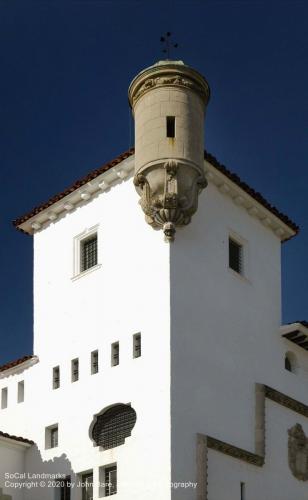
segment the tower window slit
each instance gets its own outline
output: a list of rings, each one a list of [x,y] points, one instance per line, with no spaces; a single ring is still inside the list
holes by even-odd
[[[142,334],[138,333],[133,336],[133,357],[136,358],[140,357],[141,355],[141,335]]]
[[[173,116],[167,116],[166,119],[166,127],[167,137],[170,138],[175,138],[175,117]]]

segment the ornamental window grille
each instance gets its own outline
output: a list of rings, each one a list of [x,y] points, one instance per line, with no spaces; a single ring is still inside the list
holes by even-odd
[[[230,237],[229,239],[229,267],[236,272],[240,274],[242,274],[243,270],[243,246]]]
[[[98,373],[99,369],[98,352],[98,350],[96,350],[91,353],[91,374],[94,374]]]
[[[71,486],[71,478],[72,477],[68,476],[66,478],[61,481],[60,492],[60,500],[70,500],[71,498],[71,490],[70,492]]]
[[[120,354],[119,349],[119,342],[116,342],[111,345],[111,364],[112,366],[116,366],[119,365],[120,358],[119,357]]]
[[[84,239],[80,241],[81,246],[80,259],[80,271],[82,272],[87,270],[97,265],[97,233],[89,237]]]
[[[58,389],[60,386],[60,367],[58,366],[53,368],[53,389]]]
[[[141,335],[140,333],[133,335],[133,357],[136,358],[140,357],[141,355]]]
[[[71,381],[74,382],[78,381],[79,379],[79,361],[77,357],[76,359],[72,360],[71,363]]]
[[[115,465],[111,465],[113,466],[109,466],[105,467],[105,496],[109,496],[114,495],[117,493],[117,466]]]
[[[92,473],[83,474],[81,478],[82,480],[82,500],[93,500],[93,473],[91,472]]]
[[[125,439],[130,436],[136,422],[136,411],[129,405],[119,404],[110,408],[96,417],[96,421],[92,430],[92,438],[96,445],[108,449],[114,448],[125,443]]]

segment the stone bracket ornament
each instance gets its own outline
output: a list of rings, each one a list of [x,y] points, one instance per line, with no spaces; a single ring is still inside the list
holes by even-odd
[[[298,423],[288,430],[289,439],[288,442],[288,458],[289,466],[295,478],[302,481],[308,481],[308,439],[305,434],[301,425]]]
[[[178,160],[170,159],[163,163],[147,166],[136,174],[134,179],[134,183],[140,196],[139,202],[146,217],[146,222],[153,227],[159,229],[163,229],[166,241],[174,241],[176,226],[185,226],[190,222],[192,215],[196,212],[198,205],[198,196],[200,191],[206,187],[207,183],[204,172],[197,166]]]

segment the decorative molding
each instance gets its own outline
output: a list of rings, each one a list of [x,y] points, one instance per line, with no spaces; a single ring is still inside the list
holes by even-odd
[[[265,389],[265,396],[269,399],[293,411],[306,417],[308,417],[308,406],[282,393],[274,389],[264,385]]]
[[[140,196],[140,204],[145,216],[146,222],[153,227],[163,229],[166,241],[174,241],[176,227],[180,226],[184,226],[190,223],[192,215],[196,212],[198,205],[198,198],[200,191],[207,186],[207,182],[205,178],[203,169],[191,162],[183,160],[175,160],[170,159],[157,162],[153,168],[152,163],[148,164],[137,172],[134,178],[134,182],[137,191]],[[155,169],[155,176],[153,176],[153,169]]]
[[[238,459],[246,462],[260,467],[264,465],[264,457],[248,451],[227,443],[219,440],[215,438],[208,436],[207,439],[207,444],[208,448],[215,450]]]
[[[170,73],[163,76],[159,76],[155,78],[148,78],[135,89],[134,93],[131,94],[130,98],[132,107],[134,107],[137,101],[147,92],[156,88],[169,86],[183,88],[191,90],[200,95],[201,98],[207,103],[209,99],[209,89],[208,85],[201,85],[192,78],[187,77],[183,77],[180,70],[178,73],[179,74],[174,74]],[[180,67],[181,71],[182,67]]]
[[[208,500],[207,486],[208,478],[207,471],[208,449],[211,449],[258,467],[262,467],[265,462],[265,399],[267,398],[303,416],[308,417],[308,406],[275,389],[263,384],[256,384],[255,389],[255,452],[248,451],[231,444],[210,436],[199,433],[197,435],[197,452],[196,456],[197,464],[197,500]],[[294,476],[301,480],[308,480],[308,439],[303,440],[304,433],[298,423],[293,428],[288,431],[289,435],[289,464]]]

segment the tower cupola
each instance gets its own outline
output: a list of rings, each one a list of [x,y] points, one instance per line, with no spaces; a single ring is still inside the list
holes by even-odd
[[[202,75],[180,61],[164,60],[144,70],[135,77],[129,88],[129,99],[135,119],[135,172],[134,183],[141,198],[140,204],[145,214],[146,221],[153,227],[163,229],[167,241],[173,241],[177,226],[186,226],[197,209],[199,192],[207,185],[204,172],[204,116],[210,93],[208,83]]]

